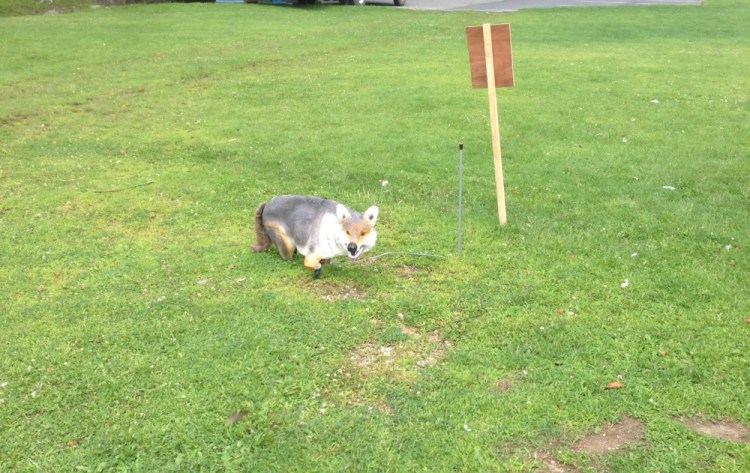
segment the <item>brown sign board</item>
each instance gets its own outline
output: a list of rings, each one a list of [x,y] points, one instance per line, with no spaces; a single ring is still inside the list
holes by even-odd
[[[500,24],[491,26],[491,40],[494,65],[495,87],[514,87],[514,76],[511,45],[510,24]],[[482,26],[466,27],[467,41],[470,61],[472,82],[472,88],[487,88],[487,73],[485,57],[485,44]]]

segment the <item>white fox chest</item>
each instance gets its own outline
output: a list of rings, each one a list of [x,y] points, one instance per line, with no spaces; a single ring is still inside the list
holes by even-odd
[[[310,239],[305,245],[297,245],[298,252],[306,256],[312,253],[324,259],[332,258],[346,254],[346,244],[344,244],[343,231],[336,215],[332,214],[325,214],[321,219],[318,229],[313,228],[311,232]]]

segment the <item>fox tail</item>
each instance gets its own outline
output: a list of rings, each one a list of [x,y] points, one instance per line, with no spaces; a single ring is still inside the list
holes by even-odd
[[[261,203],[258,207],[255,213],[255,228],[257,243],[252,246],[252,252],[264,252],[269,250],[272,246],[272,241],[266,231],[263,224],[263,213],[266,203]]]

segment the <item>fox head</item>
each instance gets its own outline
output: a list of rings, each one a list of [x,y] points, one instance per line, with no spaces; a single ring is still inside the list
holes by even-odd
[[[340,236],[338,240],[340,247],[346,251],[347,256],[352,259],[356,259],[362,254],[373,248],[377,239],[377,234],[375,227],[379,212],[378,206],[372,206],[367,209],[363,215],[350,212],[344,205],[338,204],[336,210],[336,215],[341,227]]]

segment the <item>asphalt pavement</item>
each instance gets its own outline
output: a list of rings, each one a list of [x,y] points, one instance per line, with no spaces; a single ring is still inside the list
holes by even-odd
[[[423,10],[460,11],[473,10],[487,12],[509,12],[529,8],[583,7],[602,6],[647,5],[701,5],[704,0],[496,0],[492,1],[484,0],[406,0],[406,4],[403,8]],[[377,3],[393,3],[386,0],[378,0]]]

